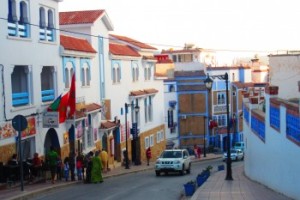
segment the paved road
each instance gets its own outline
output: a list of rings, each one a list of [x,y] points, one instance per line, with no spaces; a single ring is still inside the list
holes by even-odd
[[[48,193],[44,193],[33,199],[36,200],[51,200],[55,199],[74,200],[88,199],[119,200],[158,200],[156,199],[173,200],[180,199],[183,191],[183,184],[191,180],[194,180],[198,173],[199,173],[210,164],[216,168],[221,162],[220,158],[219,160],[206,161],[195,163],[193,163],[191,174],[182,176],[173,173],[166,176],[162,174],[162,176],[156,177],[154,170],[148,170],[142,172],[113,177],[105,180],[105,182],[101,184],[76,184],[66,188],[57,189],[56,191],[52,191]]]

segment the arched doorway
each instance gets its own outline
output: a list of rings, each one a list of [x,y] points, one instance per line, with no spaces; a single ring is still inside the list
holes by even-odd
[[[119,135],[120,129],[118,126],[115,130],[114,128],[113,134],[114,140],[114,160],[118,160],[116,161],[121,162],[121,152],[120,139]]]
[[[50,147],[51,146],[53,146],[55,150],[56,150],[59,155],[60,155],[60,146],[59,141],[56,130],[53,128],[51,128],[47,131],[44,143],[44,152],[45,154],[43,155],[47,155],[48,151],[49,153]]]
[[[107,136],[107,133],[105,132],[102,137],[102,149],[103,149],[108,152]]]

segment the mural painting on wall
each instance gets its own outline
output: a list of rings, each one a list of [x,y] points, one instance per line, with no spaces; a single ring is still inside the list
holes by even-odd
[[[97,127],[96,129],[95,127],[93,131],[94,135],[94,141],[97,141],[98,131]]]
[[[83,132],[82,123],[81,122],[79,123],[78,124],[76,128],[77,132],[76,133],[76,138],[78,139],[82,137]]]
[[[70,143],[69,142],[69,133],[67,132],[66,131],[63,135],[64,140],[64,144]]]
[[[0,126],[0,140],[1,140],[17,136],[17,132],[13,127],[11,122],[7,122],[9,123],[5,123],[1,125]],[[33,117],[27,119],[28,125],[28,127],[23,131],[22,132],[22,138],[27,137],[33,135],[37,134],[36,133],[35,118]]]

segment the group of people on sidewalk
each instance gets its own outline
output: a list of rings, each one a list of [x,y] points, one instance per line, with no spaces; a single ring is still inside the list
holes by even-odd
[[[51,181],[53,185],[56,180],[62,180],[63,177],[67,181],[72,180],[70,181],[75,181],[75,173],[76,171],[77,180],[82,182],[82,180],[86,183],[102,183],[103,181],[102,172],[106,172],[108,168],[108,156],[106,150],[101,150],[94,152],[90,151],[87,155],[84,156],[80,154],[76,156],[75,152],[71,152],[69,157],[64,158],[63,162],[58,154],[51,145],[49,154],[47,154],[46,161],[49,167],[51,174]]]

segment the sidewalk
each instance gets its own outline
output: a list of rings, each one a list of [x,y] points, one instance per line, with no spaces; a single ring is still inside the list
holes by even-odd
[[[74,184],[83,184],[83,182],[81,181],[75,181],[71,182],[71,181],[67,182],[63,181],[57,181],[54,185],[53,183],[52,185],[50,180],[46,181],[48,182],[43,183],[25,184],[24,187],[24,191],[21,191],[21,187],[20,184],[17,185],[10,188],[0,190],[0,199],[3,200],[17,200],[28,199],[33,196],[40,194],[46,191],[50,191],[59,188],[70,186]],[[125,167],[124,166],[120,166],[115,168],[108,172],[102,174],[104,179],[104,180],[111,177],[118,176],[131,173],[135,173],[141,171],[150,170],[154,170],[154,165],[155,163],[156,162],[152,162],[148,167],[144,162],[140,165],[130,165],[130,169],[125,169]],[[207,158],[195,159],[194,158],[193,162],[203,161],[204,160],[215,159],[220,157],[220,155],[216,154],[207,154]]]
[[[263,200],[292,200],[270,189],[263,185],[251,180],[244,175],[243,165],[232,168],[233,181],[225,181],[226,173],[226,169],[222,171],[217,172],[213,172],[211,176],[208,179],[202,186],[198,188],[194,194],[189,200]]]

